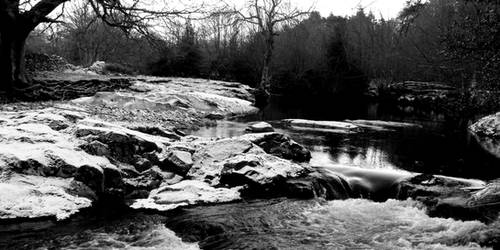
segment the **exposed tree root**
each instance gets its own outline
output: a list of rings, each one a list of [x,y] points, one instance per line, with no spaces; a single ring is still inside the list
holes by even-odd
[[[0,103],[6,103],[22,101],[28,102],[47,101],[53,100],[54,101],[68,100],[86,96],[90,96],[94,95],[98,92],[113,91],[119,89],[128,89],[131,85],[131,80],[124,78],[113,78],[104,80],[94,79],[73,81],[57,80],[34,80],[31,86],[24,88],[19,88],[8,91],[0,92]]]

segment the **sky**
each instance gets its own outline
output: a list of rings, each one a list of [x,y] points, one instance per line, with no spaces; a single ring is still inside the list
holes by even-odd
[[[339,16],[348,16],[356,13],[358,6],[362,6],[367,12],[372,11],[376,18],[380,18],[382,14],[382,16],[386,19],[397,17],[398,13],[402,10],[407,0],[314,0],[293,0],[300,6],[309,6],[316,1],[316,10],[320,12],[322,16],[327,16],[332,13]]]

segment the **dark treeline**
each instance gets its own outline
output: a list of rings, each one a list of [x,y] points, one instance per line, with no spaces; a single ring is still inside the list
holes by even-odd
[[[406,8],[402,10],[398,18],[387,20],[359,9],[355,15],[348,17],[329,16],[324,18],[315,12],[293,23],[281,27],[275,42],[271,70],[272,76],[271,93],[290,96],[318,96],[323,97],[356,95],[364,92],[370,81],[382,85],[392,82],[406,80],[444,82],[465,90],[471,88],[497,91],[500,87],[500,6],[499,1],[460,0],[456,1],[440,0],[409,1]],[[238,81],[255,87],[260,79],[265,47],[263,36],[253,28],[238,21],[235,14],[218,14],[199,21],[162,20],[168,26],[168,36],[145,34],[126,34],[117,29],[105,25],[91,14],[87,7],[81,7],[72,13],[68,23],[49,35],[33,35],[28,43],[30,49],[60,55],[77,65],[88,65],[97,60],[120,64],[139,73],[164,76],[201,77],[205,78]]]

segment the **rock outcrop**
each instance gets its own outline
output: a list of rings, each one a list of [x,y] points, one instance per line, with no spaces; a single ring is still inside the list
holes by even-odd
[[[500,112],[495,114],[482,118],[478,121],[470,126],[469,129],[475,136],[479,144],[487,151],[499,158],[500,158]]]
[[[298,162],[308,162],[311,158],[311,154],[309,150],[302,145],[296,142],[286,135],[281,133],[276,133],[268,133],[248,134],[238,137],[242,139],[248,140],[262,148],[266,152],[273,155],[286,159]]]
[[[399,104],[407,106],[413,106],[432,107],[432,106],[443,102],[457,94],[457,89],[451,86],[440,83],[410,81],[405,81],[391,84],[385,88],[382,94],[384,98],[395,100]]]
[[[164,186],[152,191],[148,198],[134,200],[130,206],[135,209],[152,209],[160,211],[164,211],[171,210],[178,207],[191,205],[228,202],[239,200],[240,198],[239,188],[214,188],[205,182],[194,180],[186,180],[176,184]]]
[[[500,112],[495,114],[482,118],[478,121],[472,125],[471,125],[469,129],[474,133],[479,136],[492,138],[500,140]]]
[[[399,183],[399,191],[398,198],[402,199],[411,198],[421,201],[428,207],[428,211],[430,215],[442,217],[450,217],[465,220],[481,220],[487,222],[492,222],[498,218],[500,209],[500,182],[496,181],[486,184],[481,181],[468,180],[441,176],[425,175],[419,175]]]
[[[66,219],[82,209],[90,207],[97,197],[92,190],[80,182],[67,178],[37,176],[20,174],[10,172],[3,172],[0,176],[0,219],[54,218],[58,220]]]
[[[259,133],[274,132],[274,129],[271,124],[270,124],[266,122],[260,122],[249,125],[246,129],[246,131],[253,133]]]
[[[288,196],[286,180],[303,177],[311,170],[292,161],[307,161],[310,157],[309,151],[286,136],[278,133],[261,133],[226,139],[207,139],[190,136],[181,136],[177,133],[153,126],[123,126],[119,123],[106,122],[89,114],[78,106],[66,105],[57,105],[51,108],[10,112],[0,112],[0,183],[2,196],[0,202],[0,218],[29,218],[52,217],[64,219],[84,208],[90,207],[94,202],[103,198],[126,201],[135,208],[170,209],[180,206],[218,202],[227,202],[246,197]]]
[[[237,156],[227,159],[221,163],[223,167],[220,173],[220,184],[232,187],[237,186],[246,185],[242,192],[245,197],[261,197],[284,196],[288,195],[283,187],[287,179],[297,178],[308,173],[309,169],[303,167],[286,160],[267,154],[259,154],[245,153],[247,154]]]

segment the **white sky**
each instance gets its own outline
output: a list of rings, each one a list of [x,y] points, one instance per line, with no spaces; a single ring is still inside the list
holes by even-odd
[[[395,18],[405,5],[406,0],[291,0],[292,3],[305,9],[307,9],[315,3],[316,8],[315,9],[320,12],[322,16],[327,17],[332,13],[338,16],[349,16],[355,14],[359,6],[363,7],[366,12],[372,11],[376,18],[380,18],[381,14],[385,19]],[[243,5],[246,0],[225,0],[226,3],[233,3],[239,5]],[[195,2],[197,0],[190,0],[191,2]]]
[[[316,10],[320,12],[322,16],[327,16],[332,13],[339,16],[346,16],[355,14],[357,10],[358,6],[364,7],[366,12],[372,11],[376,18],[380,18],[381,14],[385,19],[395,18],[398,14],[403,8],[405,4],[406,0],[315,0],[317,1],[309,0],[294,0],[298,6],[309,6],[316,1]]]

